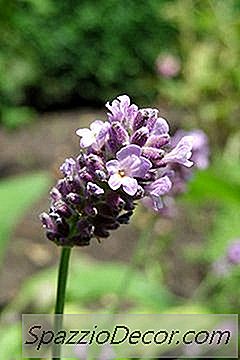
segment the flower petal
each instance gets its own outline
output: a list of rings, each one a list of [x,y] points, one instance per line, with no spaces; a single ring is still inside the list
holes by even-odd
[[[98,134],[102,128],[104,124],[104,122],[100,120],[95,120],[95,121],[91,123],[90,128],[95,134]]]
[[[150,189],[151,187],[151,192],[149,192],[155,196],[158,196],[163,195],[169,192],[172,186],[172,182],[170,180],[168,176],[164,176],[159,179],[158,179],[149,186]]]
[[[147,159],[144,157],[139,157],[141,158],[137,158],[140,160],[137,169],[136,167],[132,169],[132,175],[133,177],[137,177],[144,178],[146,174],[150,169],[152,166],[151,161]]]
[[[156,211],[158,211],[162,209],[163,207],[163,202],[161,196],[157,196],[153,195],[151,196],[153,208]]]
[[[119,169],[120,171],[120,164],[118,160],[111,160],[106,163],[106,167],[108,171],[109,174],[112,175],[118,172]]]
[[[193,162],[189,160],[192,155],[193,137],[191,136],[184,136],[173,150],[164,156],[163,161],[168,162],[178,163],[183,165],[187,167],[191,167],[193,164]]]
[[[123,190],[128,194],[132,196],[136,193],[138,188],[138,184],[137,180],[131,177],[126,176],[122,178],[122,182]]]
[[[167,122],[164,118],[160,117],[159,117],[155,123],[153,130],[153,134],[156,135],[160,135],[167,134],[169,131],[169,126]]]
[[[128,156],[133,155],[133,154],[139,157],[141,153],[141,147],[137,145],[133,144],[132,145],[128,145],[123,148],[119,151],[117,152],[116,157],[119,161],[123,160],[124,159]]]
[[[91,133],[91,130],[87,128],[81,128],[77,130],[76,129],[76,134],[81,137],[83,137],[89,134],[90,131]]]
[[[115,174],[111,175],[108,181],[108,183],[110,187],[112,190],[116,190],[119,189],[122,184],[122,180],[123,178],[118,174]]]
[[[82,129],[78,129],[76,132],[76,134],[83,138],[80,141],[80,146],[84,148],[87,147],[91,146],[95,141],[95,137],[93,133],[90,129],[84,128]]]

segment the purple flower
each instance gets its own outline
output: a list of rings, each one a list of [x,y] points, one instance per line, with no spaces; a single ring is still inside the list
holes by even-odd
[[[75,160],[72,158],[67,158],[62,165],[61,164],[60,170],[64,175],[68,176],[73,174],[76,164]]]
[[[92,123],[89,129],[79,129],[75,132],[80,138],[80,151],[76,158],[67,158],[60,168],[64,176],[51,191],[51,205],[48,213],[42,214],[41,220],[49,239],[62,246],[83,246],[88,245],[93,237],[100,238],[105,238],[109,236],[111,231],[117,229],[120,225],[129,223],[138,199],[149,198],[152,208],[162,214],[161,210],[164,202],[163,197],[173,197],[176,193],[176,183],[185,184],[188,179],[184,174],[192,164],[190,160],[192,147],[191,137],[187,136],[181,138],[175,145],[170,139],[168,122],[163,118],[158,116],[158,110],[150,108],[139,109],[135,104],[131,104],[130,98],[126,95],[122,95],[106,106],[109,110],[108,117],[109,122],[97,120]],[[199,156],[201,155],[201,143],[198,148]]]
[[[163,56],[159,56],[156,61],[156,68],[158,73],[164,77],[169,78],[170,78],[174,77],[178,75],[180,70],[180,63],[179,59],[170,54]]]
[[[150,131],[152,130],[157,119],[159,111],[157,109],[147,108],[143,108],[145,109],[140,109],[134,119],[133,124],[133,130],[135,131],[142,127],[147,126]]]
[[[108,113],[109,122],[118,121],[124,124],[124,125],[128,124],[129,126],[130,122],[132,124],[138,112],[138,107],[134,104],[130,105],[131,102],[129,97],[126,95],[122,95],[117,97],[117,99],[113,100],[111,106],[109,102],[106,103],[106,107],[110,110],[110,113]]]
[[[148,139],[145,145],[146,147],[150,147],[159,149],[168,144],[170,138],[169,131],[169,126],[167,122],[164,118],[158,118],[154,124],[153,128],[151,132],[151,136]]]
[[[158,118],[154,124],[152,131],[152,135],[168,135],[169,131],[169,126],[167,122],[164,118],[160,117],[161,118]]]
[[[209,163],[209,154],[210,154],[207,135],[201,130],[200,129],[196,129],[196,130],[189,132],[189,135],[193,137],[192,159],[194,163],[195,166],[199,169],[205,169],[208,167]]]
[[[54,186],[50,192],[51,199],[54,201],[57,201],[61,199],[62,197],[62,196],[59,190],[55,187]]]
[[[115,153],[121,147],[128,144],[129,142],[129,137],[128,133],[121,123],[119,122],[112,122],[112,123],[109,130],[109,138],[107,144],[108,149],[109,147],[110,152]]]
[[[40,216],[41,222],[42,220],[43,227],[44,227],[48,229],[55,229],[55,226],[53,221],[49,214],[48,214],[45,212],[43,212]]]
[[[146,187],[146,190],[148,194],[152,201],[153,207],[155,211],[159,211],[163,206],[162,198],[161,197],[169,192],[172,186],[172,184],[168,176],[164,176],[151,183],[151,184]]]
[[[149,129],[146,127],[140,127],[133,135],[131,141],[134,144],[136,144],[140,146],[143,146],[146,142],[148,138],[149,134]]]
[[[87,187],[86,187],[89,194],[96,195],[100,195],[104,193],[104,190],[99,186],[98,185],[91,182],[88,182],[87,185]]]
[[[229,247],[228,250],[227,255],[228,261],[232,264],[236,265],[240,264],[240,240],[235,240],[237,241],[232,242]]]
[[[182,130],[178,130],[170,140],[169,142],[170,146],[174,149],[177,145],[183,138],[187,136],[191,136],[193,140],[192,143],[192,155],[190,159],[194,164],[194,167],[190,168],[185,167],[178,163],[173,163],[169,164],[170,168],[174,171],[173,182],[173,186],[171,192],[172,195],[176,195],[185,192],[187,183],[192,177],[194,168],[203,169],[207,167],[209,162],[209,152],[208,139],[205,133],[198,129],[188,132]]]
[[[79,129],[76,132],[77,135],[81,137],[80,144],[81,148],[87,148],[91,146],[94,148],[92,149],[98,150],[102,147],[108,135],[108,131],[110,124],[99,120],[95,120],[90,126],[90,129],[87,128]]]
[[[191,167],[194,163],[189,160],[190,159],[192,155],[193,137],[189,136],[184,136],[173,150],[165,155],[163,159],[163,162],[168,163],[177,163],[183,165],[187,167]]]
[[[151,162],[147,159],[141,156],[141,148],[136,145],[129,145],[119,151],[116,155],[116,160],[112,160],[108,161],[106,165],[108,172],[110,176],[108,183],[111,189],[116,190],[122,186],[124,191],[128,194],[132,195],[136,194],[138,187],[138,183],[136,178],[144,178],[147,173],[151,167]]]
[[[207,168],[209,164],[209,157],[210,153],[207,135],[201,130],[199,129],[195,129],[195,130],[187,132],[182,130],[178,130],[173,137],[172,136],[171,143],[172,147],[175,147],[180,140],[185,136],[190,136],[193,138],[192,147],[192,155],[191,159],[193,162],[195,167],[202,170]]]

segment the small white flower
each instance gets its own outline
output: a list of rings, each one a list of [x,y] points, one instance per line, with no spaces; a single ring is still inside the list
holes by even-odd
[[[96,120],[90,125],[90,129],[87,128],[79,129],[76,132],[77,135],[81,137],[80,144],[81,148],[86,148],[92,146],[95,150],[99,150],[101,148],[105,141],[107,136],[109,127],[109,123],[101,121],[102,120]]]

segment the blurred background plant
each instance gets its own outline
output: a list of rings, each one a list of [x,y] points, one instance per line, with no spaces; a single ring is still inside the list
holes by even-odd
[[[183,120],[189,127],[196,126],[200,127],[208,133],[213,143],[220,145],[225,144],[229,135],[238,130],[239,118],[240,71],[238,66],[240,53],[240,25],[239,21],[240,7],[239,1],[233,0],[226,1],[212,0],[177,0],[166,3],[162,12],[163,16],[174,28],[176,32],[176,37],[174,42],[163,48],[163,56],[167,49],[169,54],[165,56],[165,69],[168,64],[168,71],[173,71],[172,75],[166,74],[162,64],[157,61],[156,66],[159,73],[159,90],[160,96],[165,98],[167,102],[183,112]],[[178,71],[173,72],[176,66]]]
[[[240,53],[240,4],[238,0],[153,0],[145,1],[89,0],[67,2],[51,0],[32,0],[12,1],[0,0],[1,9],[0,20],[0,148],[1,152],[0,169],[0,256],[1,262],[0,285],[0,354],[2,359],[21,359],[20,314],[24,312],[51,312],[55,291],[56,261],[59,255],[58,249],[46,240],[37,216],[48,204],[47,191],[59,176],[58,167],[66,157],[79,152],[78,138],[73,136],[75,129],[87,126],[95,118],[105,119],[101,109],[106,101],[122,93],[128,93],[136,104],[156,106],[176,130],[180,128],[190,131],[200,128],[208,135],[211,151],[209,167],[195,173],[188,186],[188,191],[179,198],[172,212],[166,217],[153,214],[143,205],[138,207],[132,223],[127,229],[118,231],[108,240],[85,249],[75,250],[69,287],[66,312],[106,312],[118,303],[122,311],[181,313],[238,313],[240,306],[240,265],[236,264],[227,272],[225,258],[233,242],[240,237],[239,213],[240,195],[240,138],[239,117],[240,71],[239,65]],[[123,293],[123,284],[129,274],[131,279]],[[147,237],[142,237],[149,224],[153,224]],[[80,285],[78,275],[80,271],[82,275]]]
[[[194,124],[202,127],[208,132],[212,126],[219,143],[226,142],[226,136],[237,128],[239,107],[240,73],[238,65],[240,49],[239,41],[240,31],[239,19],[240,7],[238,0],[221,1],[217,0],[161,0],[118,2],[114,0],[67,2],[48,0],[38,2],[33,0],[15,1],[8,2],[1,0],[2,9],[0,22],[1,36],[0,72],[1,120],[6,126],[15,127],[29,120],[34,114],[28,109],[47,110],[54,108],[71,107],[87,104],[97,106],[107,99],[123,92],[133,95],[139,101],[156,100],[159,91],[160,97],[184,112],[184,117],[190,127]]]
[[[1,16],[1,48],[0,67],[1,71],[0,85],[2,120],[7,126],[13,127],[13,108],[19,107],[23,104],[42,110],[54,108],[78,106],[87,103],[95,106],[112,97],[122,92],[133,94],[137,99],[146,100],[153,99],[157,92],[156,85],[157,81],[154,71],[153,64],[159,50],[164,42],[171,42],[174,38],[174,30],[170,23],[162,17],[159,11],[159,1],[155,0],[146,1],[125,1],[118,2],[114,0],[102,1],[87,0],[67,2],[63,1],[45,0],[39,2],[31,0],[7,2],[3,0],[1,6],[4,10]],[[9,115],[10,107],[12,116]]]

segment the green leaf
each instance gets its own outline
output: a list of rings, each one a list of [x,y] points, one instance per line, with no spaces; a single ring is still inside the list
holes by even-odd
[[[48,175],[44,173],[32,173],[29,175],[21,176],[10,178],[0,181],[0,200],[1,198],[0,207],[0,263],[8,241],[10,240],[11,234],[15,226],[26,210],[30,207],[32,203],[38,199],[47,188],[49,186],[50,180]]]
[[[195,174],[191,182],[189,183],[188,192],[184,197],[185,200],[189,200],[195,202],[205,202],[206,200],[210,201],[223,202],[229,202],[239,204],[240,200],[240,185],[231,181],[231,172],[225,173],[224,168],[224,164],[222,164],[221,169],[217,166],[216,167],[212,167],[205,171],[200,171]]]

